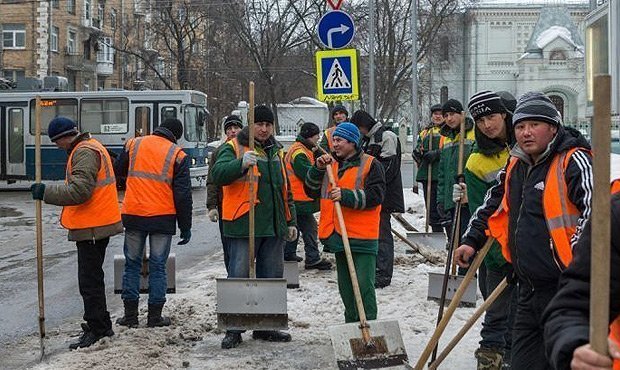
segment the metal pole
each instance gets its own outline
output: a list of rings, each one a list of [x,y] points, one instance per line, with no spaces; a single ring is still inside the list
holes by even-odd
[[[53,29],[52,20],[52,8],[53,10],[52,0],[51,0],[47,3],[49,4],[48,23],[48,70],[46,74],[47,76],[51,76],[52,74],[52,33]],[[57,40],[57,44],[58,42],[60,40]],[[59,37],[59,35],[56,36]]]
[[[375,111],[375,54],[375,45],[374,47],[375,39],[375,4],[374,0],[369,0],[369,20],[370,24],[369,41],[369,89],[368,110],[369,114],[374,117],[376,112]]]
[[[415,150],[416,142],[418,136],[419,128],[418,94],[418,81],[417,58],[417,7],[418,3],[417,0],[412,0],[411,9],[411,34],[412,44],[411,48],[412,68],[411,76],[412,82],[412,88],[411,92],[412,98],[412,127],[411,131],[412,135],[412,151]],[[416,193],[418,188],[416,180],[418,167],[417,166],[414,160],[413,165],[413,179],[414,179],[412,188]],[[428,218],[427,220],[427,233],[428,231]],[[429,185],[430,183],[430,173],[429,175]]]

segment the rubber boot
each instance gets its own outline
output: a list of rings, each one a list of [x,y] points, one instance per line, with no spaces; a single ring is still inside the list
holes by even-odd
[[[167,317],[162,316],[161,314],[164,304],[148,304],[148,316],[147,327],[159,327],[168,326],[171,324],[171,320]]]
[[[138,307],[139,301],[123,300],[124,306],[124,317],[118,319],[116,322],[119,325],[126,326],[131,328],[135,328],[139,326],[138,313]]]

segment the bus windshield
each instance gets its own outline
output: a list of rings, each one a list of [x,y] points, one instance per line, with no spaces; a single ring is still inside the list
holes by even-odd
[[[189,106],[189,105],[185,107],[184,120],[184,128],[185,140],[193,142],[202,142],[206,140],[206,112],[204,108],[195,106]]]

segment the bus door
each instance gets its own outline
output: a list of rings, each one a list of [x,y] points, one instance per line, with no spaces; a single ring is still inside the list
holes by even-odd
[[[14,179],[25,178],[26,174],[26,161],[25,138],[24,131],[25,127],[27,103],[25,101],[23,106],[18,106],[6,105],[0,106],[0,130],[1,134],[0,141],[0,178],[7,179]]]
[[[153,116],[154,109],[153,108],[153,104],[147,103],[141,103],[138,105],[134,105],[134,125],[135,129],[134,136],[143,136],[151,134],[153,129],[155,128]]]

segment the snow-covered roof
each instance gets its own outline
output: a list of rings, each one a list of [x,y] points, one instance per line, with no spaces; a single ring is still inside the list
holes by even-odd
[[[530,39],[526,48],[526,53],[519,59],[526,58],[542,58],[542,49],[558,37],[564,40],[576,49],[580,51],[584,50],[584,44],[578,29],[573,21],[567,8],[563,6],[556,6],[542,8],[536,25],[530,37]]]
[[[541,49],[543,49],[550,43],[558,37],[563,39],[570,44],[576,47],[580,47],[571,39],[571,32],[567,28],[560,26],[553,26],[539,34],[536,40],[536,45]]]
[[[492,7],[513,6],[517,7],[538,6],[544,5],[551,6],[574,5],[578,5],[589,6],[589,0],[520,0],[522,1],[514,0],[477,0],[474,5],[485,7]]]

